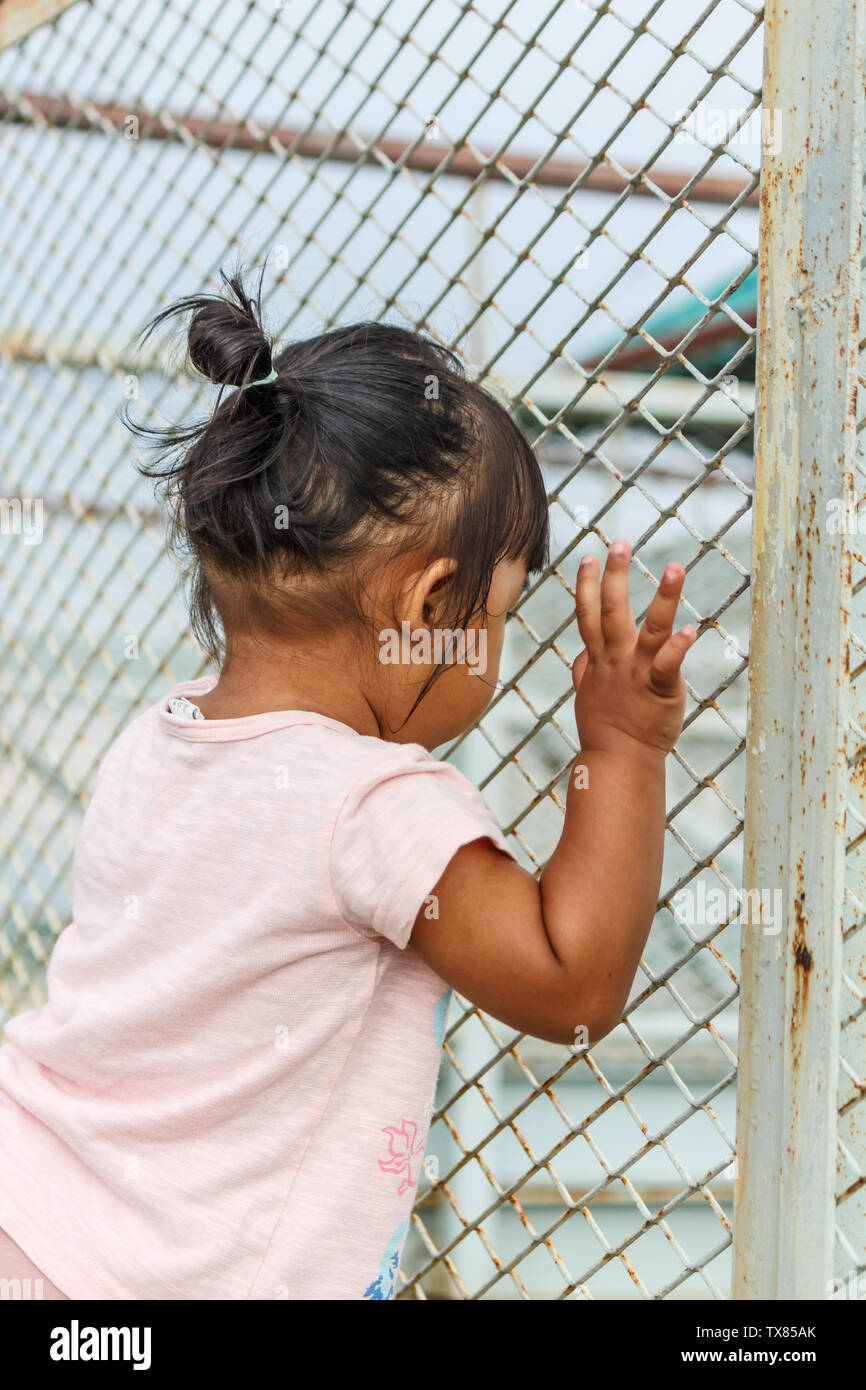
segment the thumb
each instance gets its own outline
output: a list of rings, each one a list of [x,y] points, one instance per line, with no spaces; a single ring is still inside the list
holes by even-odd
[[[656,655],[651,667],[650,682],[656,692],[663,695],[672,694],[678,689],[680,681],[680,670],[684,657],[696,639],[695,628],[685,627],[674,634],[666,641]]]
[[[586,670],[589,658],[587,650],[585,648],[575,660],[572,667],[572,673],[574,688],[576,692],[578,690]]]

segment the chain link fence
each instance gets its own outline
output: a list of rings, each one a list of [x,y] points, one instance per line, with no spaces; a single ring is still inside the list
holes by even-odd
[[[553,563],[530,587],[510,625],[499,687],[482,720],[444,753],[476,781],[530,870],[541,868],[559,836],[569,764],[578,750],[569,667],[579,648],[572,601],[578,555],[625,535],[633,544],[633,600],[639,619],[669,558],[688,568],[681,614],[700,634],[685,664],[689,695],[684,730],[669,764],[666,856],[657,916],[623,1021],[601,1044],[561,1048],[515,1034],[455,996],[447,1020],[439,1095],[399,1282],[399,1298],[728,1298],[731,1284],[746,721],[760,160],[782,140],[777,113],[762,108],[762,8],[743,0],[619,0],[615,3],[395,0],[113,5],[100,0],[61,6],[54,23],[0,30],[0,178],[7,212],[0,233],[0,407],[4,432],[0,649],[4,877],[0,934],[0,1009],[7,1013],[42,1002],[45,960],[69,917],[71,853],[97,765],[122,725],[175,681],[200,675],[149,487],[136,474],[118,412],[130,395],[157,418],[197,412],[194,386],[175,363],[135,350],[136,334],[161,303],[200,290],[239,249],[248,265],[267,261],[266,306],[282,339],[363,317],[384,317],[432,332],[508,403],[533,442],[550,487]],[[837,1268],[863,1268],[862,1225],[845,1214],[863,1201],[863,885],[853,878],[846,902]],[[847,827],[852,870],[860,864],[866,817],[858,802]],[[866,716],[853,711],[852,757],[860,768]],[[853,636],[851,676],[862,677],[864,645]],[[787,930],[774,899],[764,927]]]

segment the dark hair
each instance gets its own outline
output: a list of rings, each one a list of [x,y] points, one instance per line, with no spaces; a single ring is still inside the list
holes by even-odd
[[[455,558],[458,567],[448,588],[449,626],[464,629],[475,612],[484,611],[494,567],[502,558],[525,559],[530,572],[543,568],[548,553],[548,509],[541,471],[530,446],[504,405],[466,377],[458,356],[422,334],[382,322],[360,322],[283,346],[275,355],[261,319],[261,278],[256,295],[246,291],[240,269],[229,276],[222,272],[224,295],[199,294],[178,300],[151,319],[142,339],[170,317],[190,313],[187,350],[194,369],[222,387],[210,416],[189,426],[148,427],[123,416],[126,426],[158,449],[155,464],[139,464],[140,472],[158,479],[171,506],[170,546],[191,566],[191,628],[208,655],[219,661],[229,618],[274,628],[311,618],[309,594],[292,593],[291,580],[312,575],[333,576],[324,609],[319,603],[315,622],[328,607],[359,614],[357,586],[367,562],[381,563],[399,539],[402,549]],[[257,384],[273,370],[274,381]],[[224,396],[228,386],[245,388]]]

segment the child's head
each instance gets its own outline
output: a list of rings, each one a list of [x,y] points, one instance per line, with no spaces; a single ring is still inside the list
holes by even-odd
[[[425,336],[393,325],[365,321],[287,345],[274,352],[261,321],[260,295],[249,294],[238,274],[223,277],[226,294],[186,297],[155,316],[147,333],[172,315],[190,312],[188,345],[191,364],[212,383],[245,389],[219,394],[211,416],[189,427],[133,428],[161,446],[160,458],[144,472],[162,479],[173,508],[172,539],[191,563],[191,623],[209,656],[230,663],[250,654],[285,659],[286,651],[345,651],[348,640],[359,657],[354,667],[381,707],[383,736],[435,745],[467,728],[488,703],[495,687],[505,617],[529,573],[544,566],[548,541],[548,514],[542,475],[531,449],[505,408],[464,374],[458,357]]]

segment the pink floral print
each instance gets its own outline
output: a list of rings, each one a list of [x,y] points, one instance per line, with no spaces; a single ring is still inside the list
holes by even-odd
[[[398,1197],[417,1184],[418,1175],[425,1145],[423,1132],[419,1137],[417,1125],[414,1121],[403,1119],[399,1128],[392,1126],[383,1126],[383,1133],[389,1135],[387,1159],[378,1159],[380,1169],[384,1172],[404,1175],[397,1190]]]

